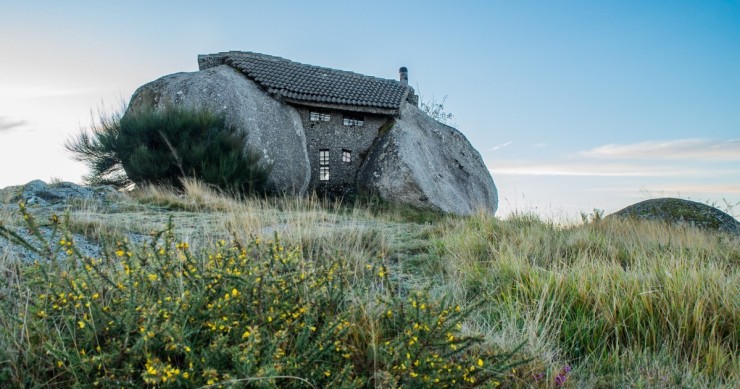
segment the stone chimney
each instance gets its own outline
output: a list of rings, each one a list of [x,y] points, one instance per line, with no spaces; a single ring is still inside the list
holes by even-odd
[[[399,70],[399,77],[401,85],[406,86],[408,86],[408,69],[405,67],[401,67]]]

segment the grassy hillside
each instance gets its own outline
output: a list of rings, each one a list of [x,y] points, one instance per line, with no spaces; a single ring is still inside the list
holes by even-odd
[[[110,204],[78,203],[68,209],[68,230],[107,245],[109,255],[88,262],[74,253],[61,233],[51,243],[50,252],[57,251],[57,265],[21,263],[13,250],[0,253],[4,282],[0,340],[0,379],[11,385],[43,384],[60,386],[107,374],[95,372],[123,365],[109,376],[130,377],[152,384],[196,387],[196,374],[203,384],[221,382],[234,387],[279,386],[365,385],[369,387],[430,386],[435,378],[451,386],[554,387],[729,387],[740,380],[740,240],[728,236],[652,223],[606,220],[575,226],[561,226],[523,214],[502,221],[483,214],[470,217],[443,216],[383,205],[343,205],[312,199],[252,200],[240,203],[214,193],[198,183],[188,182],[185,195],[150,187]],[[96,327],[115,319],[106,316],[105,306],[132,311],[129,325],[122,314],[115,320],[119,337],[139,336],[137,343],[101,341],[104,331]],[[79,293],[81,306],[54,315],[57,297],[38,298],[47,289],[54,293]],[[187,285],[202,294],[206,310],[187,310],[197,302],[180,300],[174,309],[160,300],[187,295]],[[0,221],[9,230],[24,223],[15,206],[0,209]],[[250,270],[276,281],[274,292],[262,287],[263,277],[235,275],[233,289],[219,279]],[[241,297],[248,285],[262,299],[256,306],[242,300],[238,311],[225,301]],[[56,226],[47,210],[28,208],[29,216],[52,229]],[[241,372],[230,363],[239,353],[255,369]],[[213,338],[177,332],[184,328],[213,329]],[[246,322],[264,336],[257,350],[249,338]],[[187,366],[191,345],[202,348],[195,366]],[[80,284],[99,287],[111,296],[95,296]],[[337,357],[312,351],[333,344]],[[270,312],[288,312],[276,327]],[[446,374],[438,364],[464,372]],[[235,260],[229,265],[218,262],[231,254]],[[132,239],[159,231],[154,239]],[[127,364],[116,347],[126,347]],[[126,384],[103,379],[102,386]],[[176,319],[162,319],[163,309]],[[218,323],[221,316],[230,318],[227,324]],[[304,308],[287,307],[288,301]],[[189,371],[190,381],[181,378]]]

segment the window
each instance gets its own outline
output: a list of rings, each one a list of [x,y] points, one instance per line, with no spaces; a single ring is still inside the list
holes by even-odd
[[[327,149],[323,149],[319,151],[319,165],[322,166],[328,166],[329,162],[329,150]]]
[[[329,114],[317,112],[310,112],[310,121],[330,121],[331,116]]]
[[[351,162],[351,151],[346,149],[343,149],[342,152],[342,162],[349,163]]]
[[[319,151],[319,179],[322,181],[329,181],[329,149],[323,149]]]
[[[343,125],[346,126],[363,126],[364,124],[364,117],[362,116],[345,114],[343,120]]]
[[[320,180],[323,181],[328,181],[329,179],[329,167],[327,166],[320,166],[319,168],[319,172]]]

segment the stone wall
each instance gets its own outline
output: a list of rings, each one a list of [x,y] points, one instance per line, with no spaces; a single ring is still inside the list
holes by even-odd
[[[335,196],[343,196],[356,193],[356,176],[368,150],[377,136],[379,130],[390,118],[386,116],[360,113],[346,113],[334,110],[323,110],[300,107],[296,107],[301,118],[305,132],[307,148],[311,171],[311,178],[308,190],[324,195]],[[320,150],[329,150],[329,181],[320,181],[320,165],[319,156]],[[346,114],[363,117],[364,121],[363,126],[345,126],[343,121]],[[318,112],[330,115],[330,121],[310,121],[310,112]],[[342,158],[344,149],[351,152],[351,162],[344,162]]]

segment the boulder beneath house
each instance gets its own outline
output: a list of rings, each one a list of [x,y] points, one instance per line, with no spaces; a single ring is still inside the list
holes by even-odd
[[[388,130],[382,134],[373,146],[359,171],[357,179],[360,192],[373,193],[388,201],[405,203],[417,207],[462,215],[482,211],[494,214],[498,205],[497,190],[492,178],[479,153],[459,131],[436,121],[413,105],[404,102],[399,116]]]
[[[201,71],[168,75],[137,88],[131,99],[127,114],[147,106],[159,108],[169,104],[182,105],[192,108],[205,109],[218,114],[224,114],[227,123],[247,133],[247,147],[262,154],[261,162],[269,166],[268,187],[273,192],[304,195],[310,182],[310,163],[308,159],[305,135],[298,112],[292,107],[272,98],[257,85],[238,71],[226,65],[221,65]]]
[[[691,226],[707,230],[720,231],[740,236],[740,223],[728,214],[708,205],[688,200],[673,198],[660,198],[643,201],[629,206],[609,216],[610,217],[633,218],[637,219],[659,221],[674,224]]]

